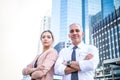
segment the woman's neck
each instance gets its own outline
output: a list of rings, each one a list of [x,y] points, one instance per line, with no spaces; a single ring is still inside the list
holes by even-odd
[[[43,52],[44,52],[50,48],[50,46],[46,46],[48,47],[43,47]]]

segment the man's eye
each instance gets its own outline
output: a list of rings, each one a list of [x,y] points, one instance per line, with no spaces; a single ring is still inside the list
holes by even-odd
[[[74,31],[75,30],[70,30],[70,33],[73,33]]]
[[[81,31],[77,29],[76,32],[80,32]]]
[[[70,33],[76,32],[80,32],[80,30],[78,29],[74,30],[70,30]]]

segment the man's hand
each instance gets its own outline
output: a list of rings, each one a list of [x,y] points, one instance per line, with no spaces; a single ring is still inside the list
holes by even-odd
[[[89,54],[83,59],[85,60],[89,60],[93,58],[93,54],[89,53],[91,54]]]
[[[67,61],[64,61],[62,64],[66,66],[67,66]]]

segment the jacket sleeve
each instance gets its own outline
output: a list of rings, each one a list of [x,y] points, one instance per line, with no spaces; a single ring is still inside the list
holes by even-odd
[[[35,78],[40,78],[45,75],[46,75],[49,70],[53,67],[55,62],[56,62],[57,56],[57,51],[55,50],[51,50],[46,56],[43,62],[44,63],[39,65],[43,66],[43,69],[38,70],[33,73],[32,76],[36,76],[33,78],[37,79]]]

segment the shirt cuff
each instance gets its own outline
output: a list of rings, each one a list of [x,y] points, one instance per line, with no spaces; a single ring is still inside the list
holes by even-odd
[[[62,66],[58,68],[60,68],[59,71],[61,75],[65,75],[65,70],[66,66],[64,65],[60,65]]]

